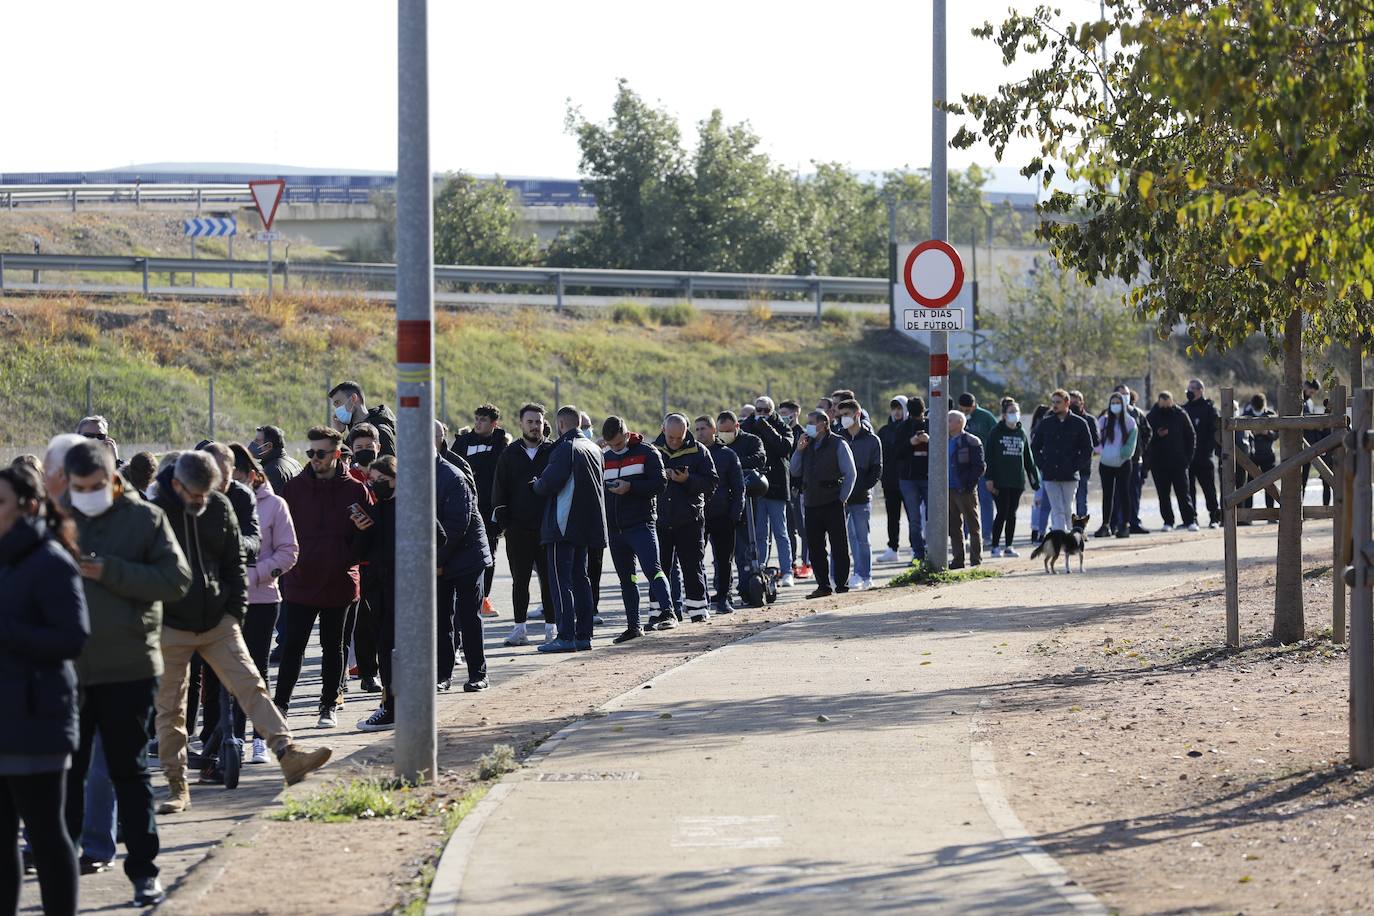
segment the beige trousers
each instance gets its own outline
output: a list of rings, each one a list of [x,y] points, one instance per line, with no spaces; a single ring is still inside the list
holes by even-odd
[[[290,740],[290,731],[284,718],[271,699],[243,640],[239,623],[233,616],[225,615],[221,622],[211,630],[199,633],[163,626],[161,637],[161,648],[165,671],[160,683],[156,700],[156,731],[159,743],[159,757],[165,774],[184,776],[187,760],[186,702],[190,660],[197,651],[252,721],[254,727],[264,736],[269,747],[277,749],[282,739]]]

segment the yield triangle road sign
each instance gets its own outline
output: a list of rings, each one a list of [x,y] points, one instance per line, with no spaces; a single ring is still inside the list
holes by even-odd
[[[275,216],[276,211],[284,192],[286,182],[282,179],[248,181],[248,185],[265,229],[270,230]]]

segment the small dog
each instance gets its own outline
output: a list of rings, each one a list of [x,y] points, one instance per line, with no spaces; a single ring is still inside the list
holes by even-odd
[[[1068,532],[1056,530],[1047,533],[1044,538],[1031,555],[1032,559],[1046,553],[1044,563],[1045,571],[1053,575],[1056,571],[1055,566],[1060,556],[1064,554],[1065,574],[1070,574],[1070,558],[1077,553],[1080,572],[1083,573],[1083,563],[1086,544],[1085,531],[1090,519],[1089,515],[1082,516],[1072,515],[1072,529]]]

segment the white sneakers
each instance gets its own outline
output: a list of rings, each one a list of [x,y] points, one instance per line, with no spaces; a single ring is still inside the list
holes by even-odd
[[[557,629],[556,624],[550,623],[544,623],[544,642],[547,643],[554,641],[557,637]]]
[[[847,586],[852,590],[857,589],[862,589],[864,580],[856,573],[850,576],[847,582]]]
[[[517,623],[504,641],[504,645],[512,647],[523,646],[529,645],[529,640],[527,635],[525,623]]]
[[[1191,522],[1186,526],[1186,530],[1190,532],[1195,532],[1199,531],[1199,527],[1196,522]]]
[[[889,549],[878,557],[879,562],[896,562],[900,559],[897,550]]]
[[[261,738],[253,738],[251,746],[251,754],[247,763],[254,764],[263,764],[268,762],[267,749],[265,740]]]
[[[330,706],[321,709],[317,727],[322,728],[334,728],[337,724],[337,720],[334,708]]]
[[[1003,549],[999,546],[993,546],[990,551],[990,556],[995,558],[999,557],[1003,555],[1002,551]]]
[[[863,580],[862,588],[865,590],[872,589],[873,587],[873,581],[871,577]]]
[[[1001,556],[1013,558],[1019,557],[1019,553],[1011,547],[1005,547],[1002,552]]]
[[[779,582],[779,587],[793,587],[795,584],[794,575],[789,572],[782,576]]]

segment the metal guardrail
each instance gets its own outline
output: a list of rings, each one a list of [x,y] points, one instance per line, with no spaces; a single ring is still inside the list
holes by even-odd
[[[875,297],[886,300],[891,293],[887,279],[873,278],[668,271],[521,267],[435,266],[435,283],[513,286],[553,289],[556,308],[563,308],[565,291],[571,288],[624,292],[667,291],[690,300],[696,293],[726,293],[745,298],[760,294],[801,294],[813,299],[819,318],[827,294],[833,297]],[[141,275],[143,293],[149,293],[149,274],[166,273],[233,274],[267,274],[268,262],[262,260],[174,258],[46,254],[0,253],[0,292],[5,290],[4,271],[32,271],[36,285],[43,271],[130,273]],[[271,270],[288,286],[290,276],[347,279],[395,285],[395,264],[378,263],[272,261]],[[80,287],[53,285],[53,291]]]
[[[39,205],[64,205],[74,212],[80,204],[109,204],[176,203],[195,204],[198,213],[202,207],[227,204],[251,205],[254,199],[244,184],[121,184],[37,185],[0,185],[0,210]],[[369,203],[372,191],[363,188],[293,187],[287,186],[282,201],[290,204]]]

